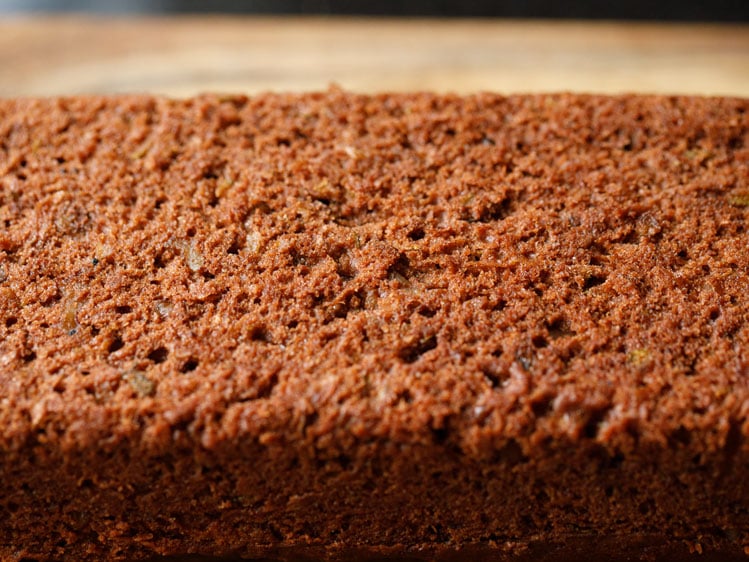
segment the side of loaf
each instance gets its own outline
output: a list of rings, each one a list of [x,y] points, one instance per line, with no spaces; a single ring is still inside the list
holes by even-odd
[[[749,99],[551,94],[532,96],[401,94],[366,96],[333,90],[318,94],[203,97],[180,100],[143,96],[0,100],[0,557],[4,560],[133,560],[179,555],[308,559],[635,560],[744,560],[749,539]]]

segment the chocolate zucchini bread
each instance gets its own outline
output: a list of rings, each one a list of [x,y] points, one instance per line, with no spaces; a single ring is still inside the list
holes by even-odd
[[[676,560],[746,560],[749,546],[749,99],[675,97],[358,95],[333,90],[319,94],[167,99],[141,96],[0,100],[0,557],[4,560],[134,560],[183,555],[290,560]]]

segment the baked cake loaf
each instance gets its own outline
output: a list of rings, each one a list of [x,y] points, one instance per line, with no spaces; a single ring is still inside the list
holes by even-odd
[[[359,95],[332,90],[321,94],[200,97],[181,101],[141,96],[0,100],[0,557],[4,560],[134,560],[176,555],[309,559],[630,560],[747,560],[749,539],[749,100],[675,97]]]

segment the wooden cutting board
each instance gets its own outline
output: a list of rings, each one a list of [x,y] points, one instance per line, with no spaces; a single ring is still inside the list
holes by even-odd
[[[187,95],[205,91],[236,92],[325,89],[331,82],[356,91],[423,90],[466,92],[484,90],[507,92],[560,91],[693,93],[749,96],[749,25],[685,25],[576,22],[559,23],[497,20],[463,20],[207,17],[177,17],[137,19],[97,19],[90,16],[47,17],[7,18],[0,23],[0,96],[128,92],[155,92],[173,95]]]

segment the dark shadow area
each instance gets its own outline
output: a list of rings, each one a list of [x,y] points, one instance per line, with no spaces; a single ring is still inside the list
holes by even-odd
[[[204,0],[102,0],[0,0],[0,11],[83,11],[119,13],[200,13],[342,15],[480,17],[647,20],[749,22],[749,0],[716,0],[709,2],[698,0],[664,0],[656,3],[651,0],[608,1],[582,0],[563,2],[552,0],[410,0],[365,0],[358,2],[346,0],[219,0],[211,2]]]

